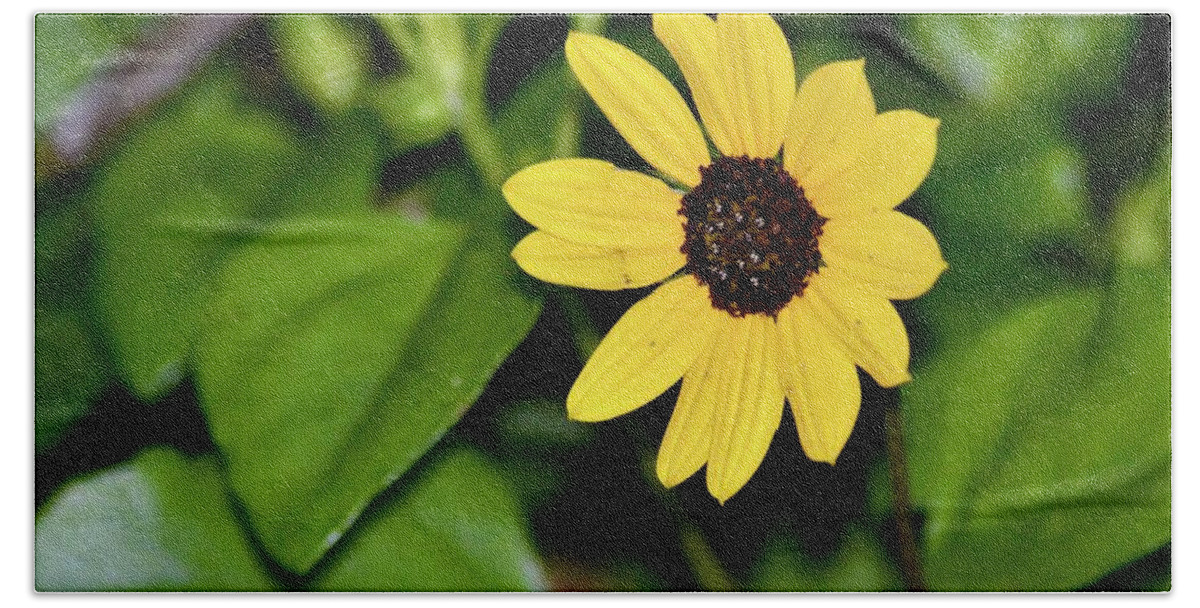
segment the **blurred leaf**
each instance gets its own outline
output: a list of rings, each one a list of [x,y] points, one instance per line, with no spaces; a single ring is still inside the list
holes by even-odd
[[[111,64],[114,55],[123,44],[129,43],[154,16],[127,14],[120,15],[54,14],[35,14],[35,131],[44,132],[57,119],[77,89],[95,73]]]
[[[909,443],[914,500],[926,510],[926,563],[931,587],[958,590],[1051,590],[1076,588],[1168,541],[1170,534],[1170,273],[1162,247],[1156,257],[1137,258],[1142,264],[1120,264],[1105,291],[1077,290],[1027,306],[935,361],[902,392],[911,436]]]
[[[39,454],[56,443],[61,434],[70,428],[87,410],[91,402],[104,386],[107,379],[102,361],[96,351],[84,321],[74,312],[37,308],[35,315],[35,452]]]
[[[403,77],[392,78],[381,84],[374,92],[373,103],[383,120],[393,140],[395,152],[404,152],[417,147],[433,143],[448,135],[452,127],[452,116],[444,101],[439,85],[424,73]]]
[[[1005,312],[1061,288],[1067,278],[1076,284],[1096,270],[1089,265],[1099,235],[1090,214],[1084,161],[1076,148],[1063,140],[1060,128],[1031,116],[989,116],[976,114],[971,108],[960,107],[943,114],[938,155],[930,175],[912,203],[921,207],[950,267],[930,293],[915,302],[934,337],[958,341],[974,334]]]
[[[326,121],[314,132],[302,134],[295,142],[299,152],[288,172],[274,188],[276,195],[266,212],[272,217],[284,217],[294,215],[323,215],[370,210],[374,207],[382,163],[381,126],[377,118],[364,110],[358,110]]]
[[[523,518],[503,479],[482,455],[471,449],[455,448],[439,455],[427,466],[413,472],[413,479],[407,479],[397,495],[389,497],[379,511],[354,533],[329,569],[316,578],[314,588],[331,591],[508,591],[545,589],[545,584],[538,556],[530,542]]]
[[[322,110],[335,114],[343,113],[353,105],[364,86],[367,76],[367,60],[365,43],[337,16],[322,14],[291,14],[276,16],[273,21],[282,64],[286,72],[298,85]]]
[[[263,573],[232,513],[215,462],[210,458],[189,460],[170,450],[155,447],[123,464],[67,484],[41,509],[35,524],[35,586],[39,591],[178,590],[232,591],[273,589],[274,585]]]
[[[508,404],[499,415],[497,422],[497,429],[500,440],[524,451],[575,447],[587,441],[593,434],[593,427],[567,418],[563,414],[565,406],[562,401],[543,399],[518,401]]]
[[[901,26],[921,57],[933,71],[971,102],[997,108],[1020,109],[1021,105],[1063,104],[1080,100],[1093,100],[1110,95],[1123,71],[1135,30],[1136,18],[1132,15],[1076,15],[914,14],[901,18]]]
[[[791,538],[778,537],[767,546],[750,583],[750,588],[755,591],[779,592],[802,591],[842,591],[865,592],[903,590],[903,585],[876,537],[864,529],[854,527],[848,528],[840,548],[830,559],[820,561],[814,560],[803,553]]]
[[[35,451],[39,453],[48,448],[85,413],[108,379],[108,369],[89,324],[88,278],[85,250],[89,228],[79,201],[72,201],[70,205],[35,216]]]
[[[199,323],[222,259],[246,236],[235,227],[293,213],[318,213],[367,210],[378,172],[377,133],[354,116],[335,122],[321,134],[300,139],[288,133],[276,118],[240,103],[228,74],[211,73],[128,140],[98,178],[95,193],[99,231],[97,282],[99,311],[111,335],[114,353],[124,378],[140,397],[151,401],[181,380]]]
[[[1112,238],[1116,252],[1116,262],[1125,267],[1139,267],[1167,263],[1171,253],[1171,141],[1162,141],[1157,157],[1148,174],[1124,191],[1118,201],[1112,224]]]

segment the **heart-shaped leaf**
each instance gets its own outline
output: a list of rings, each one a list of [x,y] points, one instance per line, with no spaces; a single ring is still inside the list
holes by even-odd
[[[415,223],[397,216],[371,215],[334,224],[290,224],[250,242],[230,258],[205,324],[198,355],[198,381],[204,407],[216,441],[228,458],[231,478],[266,546],[281,563],[298,573],[306,572],[352,523],[374,495],[395,480],[462,415],[509,352],[527,332],[538,312],[538,301],[514,287],[512,263],[506,256],[509,244],[492,225],[474,225],[469,239],[460,241],[461,232],[441,222]]]

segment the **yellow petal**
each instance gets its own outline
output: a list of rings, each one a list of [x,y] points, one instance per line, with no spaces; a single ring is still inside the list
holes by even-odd
[[[647,162],[668,176],[688,186],[695,186],[701,179],[697,168],[710,162],[707,146],[699,127],[683,99],[666,78],[650,64],[622,45],[597,36],[572,31],[568,36],[565,47],[566,58],[572,70],[597,105],[620,134]]]
[[[832,336],[840,340],[849,351],[855,362],[872,376],[882,387],[893,387],[912,379],[908,372],[909,356],[909,342],[904,325],[891,302],[871,288],[861,284],[832,266],[825,266],[812,278],[802,298],[813,300],[810,305],[816,317]]]
[[[874,120],[876,108],[864,71],[865,59],[829,63],[808,75],[801,85],[791,112],[787,129],[783,157],[785,169],[806,189],[812,184],[819,184],[849,168],[856,160]]]
[[[779,27],[769,15],[720,15],[716,22],[704,15],[655,15],[653,21],[655,34],[674,57],[685,77],[701,117],[715,145],[724,155],[771,158],[779,151],[795,91],[794,63],[786,39]]]
[[[724,154],[730,154],[736,147],[738,125],[730,105],[729,92],[723,85],[725,62],[720,51],[721,44],[715,21],[704,14],[655,14],[652,19],[653,30],[657,38],[672,55],[684,76],[706,130],[716,147]]]
[[[678,245],[667,245],[655,248],[637,249],[617,249],[578,244],[539,230],[529,234],[513,249],[512,255],[522,269],[530,275],[543,281],[568,286],[602,290],[616,290],[647,286],[664,280],[682,267],[686,261]]]
[[[778,333],[780,372],[804,452],[812,460],[834,464],[853,430],[861,404],[861,388],[854,364],[843,345],[828,334],[827,330],[812,318],[810,298],[797,298],[781,312],[776,326]]]
[[[610,419],[638,408],[659,395],[681,378],[703,349],[707,348],[719,314],[711,305],[707,290],[691,277],[682,277],[663,285],[628,310],[605,337],[582,370],[567,397],[568,416],[572,419],[591,422]]]
[[[935,238],[923,224],[904,214],[894,211],[882,211],[831,219],[824,226],[819,245],[823,259],[829,265],[851,274],[862,282],[876,288],[881,295],[890,299],[909,299],[917,297],[928,291],[947,267]]]
[[[796,93],[795,70],[791,52],[782,30],[769,15],[761,14],[718,15],[717,26],[722,38],[722,47],[727,54],[726,85],[735,97],[735,109],[740,112],[739,130],[740,149],[733,152],[759,158],[773,158],[779,151],[787,124],[789,111]]]
[[[936,143],[939,121],[911,110],[896,110],[877,115],[873,120],[871,130],[855,161],[847,170],[820,183],[801,183],[819,213],[828,218],[891,209],[909,197],[924,180],[932,165],[936,152]]]
[[[502,187],[503,194],[516,213],[530,223],[561,238],[578,243],[614,248],[656,248],[681,245],[683,237],[682,219],[679,214],[681,196],[662,181],[638,172],[619,169],[610,163],[592,159],[573,158],[547,161],[526,168],[509,178]]]
[[[725,321],[720,323],[712,344],[697,360],[684,376],[678,400],[674,409],[658,454],[656,469],[659,480],[668,488],[677,485],[698,471],[708,459],[713,433],[713,420],[719,410],[725,395],[723,380],[725,370],[722,358],[716,355],[726,342],[734,323]]]
[[[777,351],[772,319],[763,315],[749,315],[743,318],[730,320],[737,325],[726,343],[712,347],[718,350],[718,364],[725,369],[722,380],[723,395],[720,409],[715,421],[706,477],[709,492],[723,503],[740,489],[758,468],[780,423],[784,398],[784,394],[775,359]]]

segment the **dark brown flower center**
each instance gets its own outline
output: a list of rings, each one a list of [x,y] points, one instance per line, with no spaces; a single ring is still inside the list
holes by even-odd
[[[702,182],[683,197],[679,214],[686,218],[683,252],[688,259],[684,269],[708,286],[713,306],[737,317],[753,314],[776,315],[795,296],[802,295],[811,274],[818,272],[822,262],[817,242],[826,219],[816,212],[795,179],[774,159],[741,157],[719,157],[709,166],[700,168]]]

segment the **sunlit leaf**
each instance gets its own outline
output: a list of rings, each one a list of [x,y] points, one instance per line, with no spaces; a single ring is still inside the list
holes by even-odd
[[[187,459],[170,450],[157,448],[146,451],[128,462],[67,484],[38,513],[35,525],[35,587],[41,591],[107,591],[114,590],[169,591],[195,590],[212,591],[269,590],[275,587],[258,563],[230,508],[215,462],[211,458]]]
[[[545,589],[545,584],[537,554],[531,544],[523,518],[508,489],[505,479],[476,451],[454,447],[447,453],[437,455],[431,463],[412,472],[414,478],[403,482],[396,495],[389,496],[376,514],[351,536],[331,566],[314,581],[317,590],[350,591],[509,591]]]

